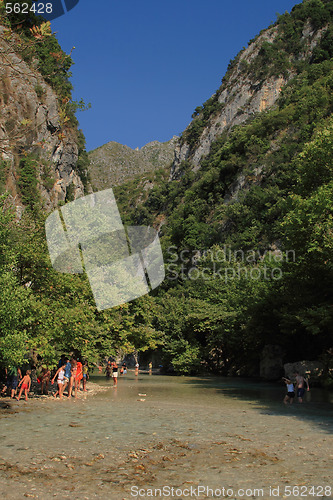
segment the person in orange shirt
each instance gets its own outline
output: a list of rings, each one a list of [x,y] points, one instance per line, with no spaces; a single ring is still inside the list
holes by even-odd
[[[75,377],[75,382],[74,380],[75,386],[75,399],[77,396],[77,391],[80,385],[81,380],[83,377],[82,363],[78,360],[77,361],[77,367]]]

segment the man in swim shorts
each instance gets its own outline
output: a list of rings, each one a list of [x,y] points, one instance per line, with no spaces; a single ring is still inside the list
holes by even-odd
[[[299,403],[303,403],[303,399],[305,392],[305,386],[307,386],[307,391],[309,391],[309,384],[307,379],[306,379],[296,371],[295,373],[296,385],[295,383],[296,388],[298,401]]]

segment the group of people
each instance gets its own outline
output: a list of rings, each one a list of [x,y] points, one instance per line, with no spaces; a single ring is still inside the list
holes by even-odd
[[[110,379],[112,376],[114,388],[115,387],[117,386],[118,376],[118,366],[116,362],[115,361],[111,361],[109,360],[106,366],[105,370],[106,378]],[[120,375],[123,375],[127,373],[127,366],[125,362],[124,361],[120,369]]]
[[[73,355],[70,360],[66,355],[62,355],[58,363],[58,366],[52,378],[51,370],[47,367],[43,366],[37,377],[37,382],[41,384],[41,394],[48,394],[49,384],[57,383],[57,390],[53,397],[62,399],[67,387],[67,397],[71,398],[74,390],[75,399],[82,383],[82,388],[84,392],[88,391],[86,387],[89,376],[89,369],[87,360],[82,362]],[[31,371],[29,368],[22,376],[22,370],[14,366],[6,368],[6,382],[1,392],[3,396],[8,390],[12,399],[20,400],[23,392],[26,401],[31,388]],[[296,395],[299,403],[302,403],[305,392],[310,390],[308,379],[298,372],[294,372],[294,382],[289,378],[283,377],[283,380],[286,385],[287,393],[284,398],[284,404],[292,404]],[[105,368],[105,374],[108,379],[112,377],[113,381],[113,386],[117,388],[118,376],[118,366],[116,362],[109,360]],[[127,366],[124,361],[120,368],[120,375],[127,374]],[[139,363],[135,364],[135,375],[139,375]],[[153,364],[149,363],[149,373],[151,374]],[[100,373],[102,370],[102,366],[98,366]],[[17,396],[15,394],[19,391]]]
[[[82,363],[79,359],[72,357],[70,361],[66,355],[62,355],[58,364],[58,368],[51,381],[52,386],[57,378],[57,390],[53,397],[58,397],[62,399],[65,390],[68,386],[67,396],[68,398],[72,397],[73,388],[75,399],[77,396],[77,392],[80,387],[82,380],[83,390],[85,393],[87,390],[86,386],[89,375],[88,374],[88,363],[86,360]]]
[[[285,396],[283,400],[284,404],[292,404],[295,397],[295,391],[299,403],[303,403],[303,398],[305,393],[306,387],[308,392],[310,390],[309,385],[308,379],[307,379],[298,372],[295,372],[294,377],[296,382],[292,382],[289,378],[282,377],[286,385],[287,390],[287,394]]]
[[[23,391],[24,391],[25,399],[26,401],[28,398],[28,394],[30,390],[31,386],[31,370],[27,370],[23,377],[21,369],[13,366],[6,370],[7,376],[6,383],[1,392],[2,395],[6,393],[7,390],[10,390],[11,396],[12,399],[16,398],[18,400],[20,399]],[[17,390],[19,390],[18,396],[16,396]]]
[[[70,360],[66,355],[62,355],[58,363],[58,365],[53,377],[50,369],[46,366],[42,366],[41,371],[37,373],[37,382],[41,385],[40,393],[48,395],[50,381],[53,386],[56,380],[57,386],[57,390],[54,396],[62,399],[65,390],[67,387],[67,397],[70,398],[73,392],[75,397],[77,397],[77,392],[81,385],[81,380],[84,393],[87,391],[86,386],[89,375],[88,374],[89,369],[87,360],[82,363],[78,358],[72,356]],[[23,392],[26,401],[31,388],[31,375],[32,371],[30,369],[26,370],[24,375],[22,375],[22,370],[14,366],[10,366],[5,370],[6,382],[0,394],[5,395],[10,390],[10,398],[20,400]],[[19,391],[17,396],[17,391]]]
[[[47,396],[51,385],[56,384],[57,389],[53,397],[62,399],[66,390],[66,395],[69,399],[73,395],[77,398],[77,393],[81,388],[81,382],[83,391],[87,392],[87,381],[89,377],[89,366],[86,360],[81,362],[79,358],[74,355],[70,357],[63,354],[59,360],[57,367],[51,371],[47,366],[41,366],[40,370],[33,371],[33,379],[37,378],[37,381],[40,385],[40,394]],[[9,393],[11,398],[19,400],[24,392],[26,401],[31,388],[32,381],[31,377],[32,373],[31,369],[24,370],[14,366],[9,366],[2,375],[5,382],[1,392],[1,396]],[[118,364],[110,359],[105,361],[106,363],[104,372],[107,378],[112,378],[114,387],[117,387],[118,375],[118,369],[121,375],[127,374],[127,365],[124,361],[119,369]],[[139,363],[135,364],[135,375],[139,375]],[[98,369],[101,374],[104,362],[101,366],[93,363]]]

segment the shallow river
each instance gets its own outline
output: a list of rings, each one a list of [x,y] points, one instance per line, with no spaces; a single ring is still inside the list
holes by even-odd
[[[333,427],[333,394],[319,389],[311,389],[304,403],[286,407],[281,403],[285,393],[284,384],[280,386],[247,380],[197,377],[178,377],[142,374],[137,377],[131,372],[120,378],[117,390],[101,376],[90,380],[106,387],[106,391],[75,400],[31,399],[27,402],[11,402],[11,408],[2,412],[0,418],[0,478],[1,498],[9,499],[32,498],[108,498],[116,500],[139,498],[288,498],[289,487],[294,488],[292,498],[331,498],[333,459],[332,435]],[[214,489],[197,490],[199,486]],[[166,489],[159,495],[162,487],[176,489]]]

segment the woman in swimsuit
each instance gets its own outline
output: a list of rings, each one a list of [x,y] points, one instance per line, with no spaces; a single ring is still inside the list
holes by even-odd
[[[51,382],[51,384],[53,384],[56,377],[58,376],[57,382],[58,386],[57,392],[54,395],[55,399],[59,393],[59,398],[62,399],[63,392],[64,388],[64,384],[65,368],[66,365],[63,365],[58,369]]]
[[[293,400],[295,396],[294,388],[294,384],[292,383],[290,379],[283,377],[283,379],[286,385],[287,391],[287,395],[286,393],[285,397],[283,401],[285,405],[286,404],[289,402],[291,405],[293,402]]]
[[[113,361],[112,366],[112,373],[113,383],[114,387],[117,387],[118,371],[118,366],[115,361],[114,363]]]

